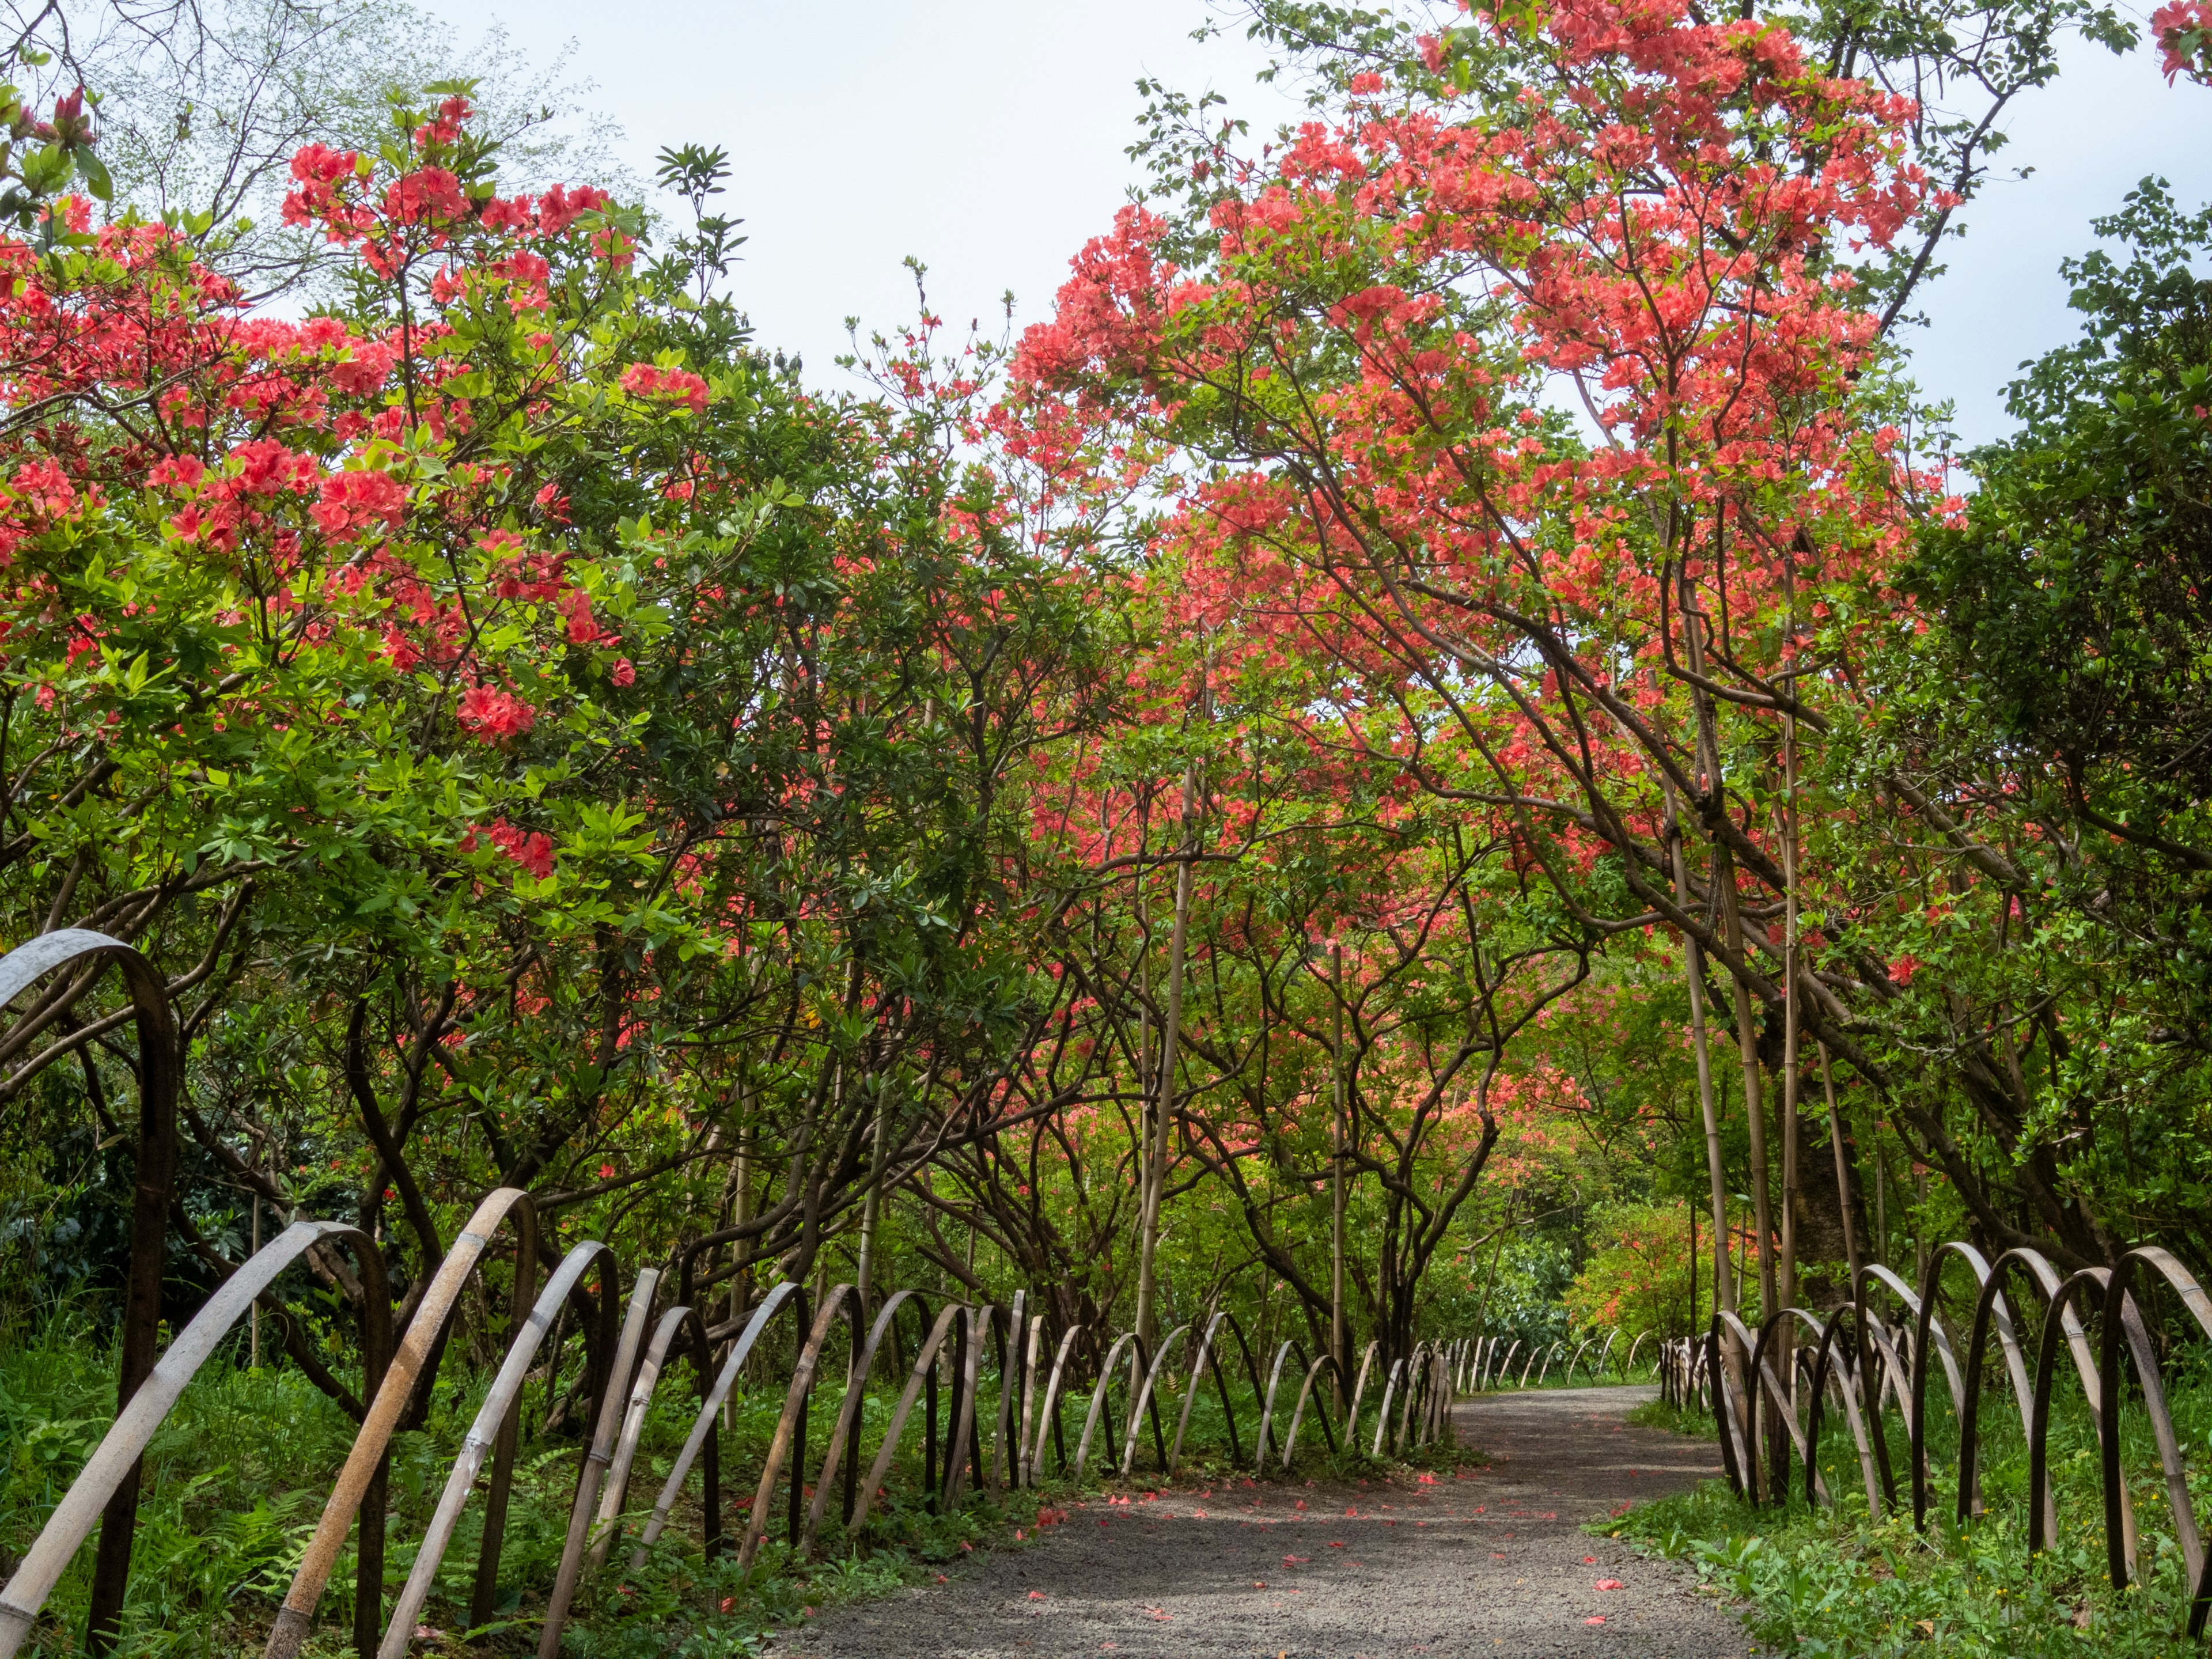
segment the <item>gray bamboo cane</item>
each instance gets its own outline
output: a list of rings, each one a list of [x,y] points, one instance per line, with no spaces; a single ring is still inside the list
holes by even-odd
[[[519,1392],[556,1310],[595,1259],[605,1257],[605,1294],[614,1294],[611,1251],[603,1243],[588,1240],[574,1247],[549,1281],[504,1362],[464,1442],[379,1648],[378,1659],[405,1659],[419,1615],[484,1458],[489,1453],[507,1408]]]
[[[47,1597],[100,1518],[107,1503],[192,1378],[257,1298],[294,1261],[318,1243],[341,1238],[356,1242],[368,1279],[369,1264],[377,1263],[364,1308],[364,1318],[384,1322],[380,1346],[388,1347],[389,1309],[373,1243],[358,1228],[336,1222],[302,1221],[295,1224],[252,1256],[222,1285],[170,1346],[123,1409],[52,1514],[0,1595],[0,1659],[9,1659],[21,1644]]]
[[[956,1376],[952,1406],[953,1435],[947,1471],[945,1501],[948,1505],[957,1504],[965,1490],[971,1455],[980,1466],[980,1455],[975,1454],[975,1428],[982,1338],[981,1326],[987,1329],[990,1310],[969,1307],[963,1309],[963,1345],[962,1361]]]
[[[1130,1415],[1123,1450],[1121,1471],[1125,1477],[1133,1470],[1136,1443],[1144,1412],[1154,1392],[1158,1377],[1176,1340],[1188,1333],[1190,1327],[1187,1324],[1176,1328],[1164,1339],[1145,1376],[1141,1391],[1135,1398]]]
[[[1282,1467],[1287,1474],[1296,1449],[1297,1434],[1307,1402],[1312,1393],[1316,1381],[1323,1365],[1336,1370],[1334,1356],[1324,1354],[1316,1358],[1308,1369],[1295,1406],[1289,1431],[1285,1439]],[[1345,1446],[1352,1445],[1348,1419]],[[1316,1407],[1322,1413],[1326,1427],[1325,1407]],[[1337,1371],[1338,1386],[1341,1386],[1341,1373]]]
[[[665,1482],[632,1559],[633,1567],[643,1565],[648,1551],[663,1533],[684,1482],[707,1438],[716,1426],[716,1415],[765,1326],[801,1287],[794,1281],[786,1281],[771,1288],[734,1342],[694,1420],[693,1426]]]
[[[1135,1399],[1138,1361],[1133,1347],[1138,1337],[1134,1332],[1123,1334],[1112,1344],[1101,1367],[1079,1446],[1074,1469],[1074,1479],[1079,1483],[1086,1466],[1089,1449],[1120,1358],[1126,1350],[1131,1352],[1129,1383],[1126,1391],[1127,1399]],[[1110,1445],[1106,1455],[1112,1456]]]
[[[1025,1323],[1026,1291],[1016,1291],[1007,1317],[1006,1341],[1002,1354],[997,1402],[994,1413],[994,1430],[990,1483],[994,1491],[1005,1488],[1012,1419],[1015,1415],[1015,1393],[1019,1378],[1021,1337]],[[996,1335],[999,1311],[994,1304],[986,1313],[993,1334]],[[1018,1448],[1013,1461],[1019,1462]]]
[[[1033,1483],[1042,1479],[1044,1473],[1044,1443],[1047,1431],[1054,1422],[1066,1364],[1074,1343],[1085,1328],[1079,1325],[1069,1328],[1055,1352],[1038,1419],[1035,1443],[1032,1453],[1031,1478]],[[1064,1440],[1060,1449],[1065,1460]]]
[[[1033,1431],[1036,1366],[1042,1339],[1043,1315],[1031,1316],[1024,1354],[1019,1431],[1017,1437],[1013,1481],[1016,1487],[1023,1486],[1031,1456],[1031,1437]]]
[[[750,1568],[765,1539],[770,1501],[797,1431],[799,1414],[806,1408],[823,1348],[848,1302],[858,1302],[855,1287],[848,1284],[833,1286],[826,1295],[794,1365],[783,1409],[776,1425],[738,1557],[739,1568]],[[804,1472],[794,1468],[793,1482],[804,1486]]]
[[[1256,1471],[1265,1468],[1272,1423],[1272,1417],[1283,1366],[1296,1345],[1292,1341],[1285,1340],[1279,1346],[1271,1369],[1255,1446],[1255,1468]]]
[[[612,1400],[627,1390],[652,1308],[654,1290],[660,1275],[657,1269],[641,1270],[634,1285],[605,1398],[599,1403],[595,1430],[572,1506],[568,1532],[541,1632],[538,1659],[558,1659],[561,1637],[583,1563],[592,1518],[623,1416],[612,1409]],[[614,1287],[610,1282],[605,1292],[611,1296]]]
[[[863,1349],[854,1357],[844,1399],[833,1427],[815,1485],[803,1538],[805,1547],[811,1548],[825,1516],[829,1497],[841,1468],[849,1440],[856,1463],[859,1456],[858,1435],[866,1384],[881,1345],[891,1329],[898,1308],[916,1293],[903,1290],[887,1298],[874,1321]]]
[[[177,1107],[182,1067],[173,1015],[164,977],[142,952],[118,939],[87,929],[57,928],[24,943],[0,959],[0,1006],[11,1001],[37,979],[88,957],[114,960],[125,979],[138,1040],[139,1114],[117,1390],[118,1416],[156,1367],[169,1210],[177,1155]],[[119,1474],[107,1502],[90,1585],[85,1642],[88,1653],[102,1656],[112,1644],[125,1600],[134,1541],[141,1466],[135,1460]],[[26,1017],[50,1017],[89,988],[100,968],[98,960],[79,970],[74,982],[54,985]]]
[[[1388,1374],[1378,1413],[1373,1445],[1370,1449],[1370,1456],[1380,1456],[1383,1446],[1385,1435],[1389,1426],[1389,1409],[1393,1393],[1397,1384],[1405,1360],[1393,1360]]]
[[[652,1395],[655,1390],[668,1351],[691,1310],[679,1305],[665,1312],[646,1348],[625,1413],[622,1432],[600,1502],[597,1533],[589,1558],[594,1571],[605,1566],[620,1528],[619,1522]]]
[[[526,1285],[534,1269],[537,1233],[533,1206],[526,1193],[504,1187],[485,1196],[456,1238],[419,1304],[367,1413],[268,1638],[264,1659],[294,1659],[307,1639],[313,1614],[353,1521],[374,1481],[403,1412],[454,1307],[460,1289],[503,1219],[513,1214],[517,1231],[517,1285]]]
[[[1347,1409],[1345,1425],[1344,1443],[1346,1448],[1356,1448],[1360,1404],[1373,1362],[1379,1351],[1379,1343],[1370,1341],[1364,1353]]]
[[[1200,1386],[1205,1364],[1210,1355],[1215,1333],[1227,1316],[1226,1310],[1217,1310],[1211,1316],[1202,1333],[1194,1352],[1190,1382],[1169,1458],[1165,1473],[1171,1479],[1178,1466],[1187,1430]]]
[[[905,1389],[888,1426],[885,1437],[858,1499],[850,1528],[855,1532],[863,1525],[876,1494],[888,1474],[908,1418],[932,1368],[938,1363],[945,1340],[963,1310],[957,1303],[942,1310],[918,1352]]]

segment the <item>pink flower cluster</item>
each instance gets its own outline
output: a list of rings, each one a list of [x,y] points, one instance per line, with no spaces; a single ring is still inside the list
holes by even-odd
[[[324,480],[313,515],[319,529],[335,539],[350,539],[379,521],[389,529],[398,527],[407,501],[404,488],[387,473],[374,471],[350,471],[333,474]]]
[[[510,824],[502,817],[496,821],[489,831],[489,839],[497,848],[537,879],[543,880],[552,873],[555,850],[549,836],[543,832],[526,832]]]
[[[509,823],[503,816],[495,821],[486,836],[494,847],[534,878],[542,881],[551,873],[554,863],[554,845],[544,832],[528,832]],[[459,850],[465,854],[476,851],[480,843],[477,831],[471,829],[459,842]]]
[[[484,741],[496,743],[528,732],[534,726],[537,711],[532,706],[505,690],[477,684],[463,692],[457,710],[457,719],[463,726]]]
[[[2179,74],[2212,86],[2212,0],[2173,0],[2151,15],[2152,36],[2162,53],[2161,68],[2170,84]]]
[[[709,388],[700,376],[682,369],[664,370],[651,363],[634,363],[624,371],[619,382],[625,392],[636,398],[684,403],[695,412],[704,412]]]

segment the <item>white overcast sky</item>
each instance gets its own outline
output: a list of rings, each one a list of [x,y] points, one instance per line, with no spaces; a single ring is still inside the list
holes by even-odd
[[[1132,83],[1146,73],[1193,92],[1211,85],[1263,128],[1291,111],[1284,92],[1251,83],[1261,58],[1237,31],[1194,44],[1204,0],[1126,0],[1079,5],[1062,0],[849,0],[837,6],[745,0],[428,0],[467,40],[496,21],[540,64],[573,41],[574,70],[597,84],[587,100],[625,131],[617,154],[642,178],[661,147],[693,141],[726,146],[736,168],[726,200],[750,238],[733,285],[764,343],[804,352],[811,380],[835,383],[847,316],[888,330],[913,313],[907,254],[927,264],[933,306],[956,328],[977,317],[994,328],[1002,292],[1015,292],[1019,323],[1045,316],[1070,254],[1106,226],[1135,173],[1125,153],[1143,103]],[[2031,177],[1993,181],[1970,210],[1969,235],[1949,246],[1950,271],[1928,296],[1931,325],[1914,343],[1923,388],[1957,400],[1960,433],[1970,443],[2002,432],[2002,386],[2019,362],[2074,333],[2057,262],[2089,245],[2088,218],[2115,209],[2137,179],[2161,172],[2190,206],[2212,198],[2212,90],[2165,85],[2148,50],[2117,60],[2099,47],[2073,49],[2059,83],[2019,105],[2002,161]]]

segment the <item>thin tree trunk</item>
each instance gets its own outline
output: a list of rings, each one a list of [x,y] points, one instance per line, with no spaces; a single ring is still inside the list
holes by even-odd
[[[1346,1203],[1346,1095],[1343,1054],[1343,963],[1341,945],[1332,945],[1331,952],[1334,1000],[1332,1060],[1333,1112],[1331,1322],[1331,1351],[1338,1374],[1334,1380],[1340,1415],[1343,1410],[1345,1382],[1342,1374],[1348,1363],[1344,1295]]]
[[[1771,1317],[1780,1306],[1770,1194],[1768,1147],[1761,1091],[1756,1025],[1749,994],[1740,979],[1730,978],[1743,1079],[1747,1122],[1762,1322]],[[1714,879],[1719,884],[1726,941],[1730,951],[1741,957],[1745,947],[1732,860],[1724,844],[1714,848]]]
[[[1163,1022],[1161,1056],[1141,1219],[1140,1252],[1136,1325],[1140,1341],[1148,1352],[1155,1351],[1156,1255],[1172,1115],[1194,865],[1198,781],[1196,763],[1186,766],[1182,800],[1182,855],[1178,863],[1174,919],[1170,944],[1169,980]]]
[[[1833,1085],[1829,1053],[1824,1042],[1819,1046],[1821,1075],[1830,1116],[1832,1146],[1835,1164],[1843,1231],[1850,1273],[1855,1285],[1862,1263],[1860,1249],[1856,1232],[1850,1161],[1846,1150],[1843,1125]]]
[[[1785,907],[1784,954],[1784,1035],[1783,1074],[1783,1202],[1781,1221],[1781,1264],[1782,1305],[1796,1306],[1800,1300],[1797,1266],[1796,1233],[1801,1188],[1798,1109],[1800,1023],[1798,972],[1799,927],[1796,847],[1795,718],[1784,716],[1783,761],[1784,793],[1781,819]]]
[[[1703,990],[1704,969],[1701,948],[1696,939],[1686,932],[1684,941],[1693,1040],[1711,1187],[1716,1310],[1734,1310],[1738,1304],[1729,1258],[1725,1161],[1718,1125]],[[1668,835],[1677,902],[1686,912],[1690,902],[1683,840],[1672,785],[1666,786]]]

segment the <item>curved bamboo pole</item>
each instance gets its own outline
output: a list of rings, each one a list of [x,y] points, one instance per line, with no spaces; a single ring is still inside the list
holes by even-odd
[[[632,1559],[633,1566],[643,1565],[647,1552],[661,1535],[686,1476],[715,1429],[715,1416],[763,1329],[782,1307],[798,1296],[801,1287],[792,1280],[773,1286],[750,1316],[729,1352],[702,1401],[687,1439],[665,1480]],[[709,1538],[715,1534],[720,1518],[710,1512],[703,1522]]]
[[[2201,1639],[2212,1611],[2212,1560],[2198,1540],[2194,1510],[2177,1454],[2168,1461],[2166,1449],[2174,1435],[2160,1391],[2149,1379],[2157,1374],[2154,1364],[2147,1375],[2140,1370],[2142,1352],[2138,1350],[2139,1380],[2142,1381],[2146,1411],[2151,1411],[2162,1460],[2166,1461],[2170,1503],[2175,1513],[2178,1534],[2185,1523],[2183,1546],[2193,1586],[2187,1632],[2192,1640]],[[2125,1253],[2114,1273],[2114,1291],[2124,1297],[2130,1296],[2130,1282],[2138,1267],[2149,1267],[2176,1292],[2203,1334],[2212,1339],[2212,1300],[2179,1261],[2161,1248],[2148,1245]],[[2119,1468],[2118,1352],[2108,1328],[2104,1365],[2113,1383],[2104,1391],[2114,1403],[2110,1426],[2099,1425],[2103,1477],[2107,1492],[2125,1489]],[[2111,1513],[2108,1501],[2107,1526],[2109,1536]]]
[[[1966,1389],[1946,1330],[1935,1315],[1945,1262],[1953,1257],[1963,1262],[1974,1278],[1978,1294],[1989,1278],[1988,1264],[1970,1244],[1954,1241],[1942,1244],[1930,1253],[1926,1281],[1913,1306],[1916,1321],[1911,1382],[1914,1406],[1911,1420],[1912,1497],[1915,1528],[1924,1528],[1927,1506],[1925,1392],[1928,1350],[1931,1339],[1944,1364],[1952,1391],[1954,1418],[1963,1424],[1966,1415]]]
[[[391,1345],[389,1297],[380,1255],[367,1235],[356,1227],[336,1222],[301,1221],[288,1228],[227,1279],[176,1339],[126,1404],[52,1512],[0,1595],[0,1659],[12,1659],[51,1592],[125,1480],[138,1466],[145,1447],[192,1379],[244,1314],[287,1267],[319,1243],[345,1241],[353,1247],[363,1285],[364,1395],[372,1395],[381,1381]]]
[[[1046,1425],[1052,1425],[1057,1440],[1059,1424],[1057,1410],[1066,1364],[1074,1344],[1085,1328],[1076,1324],[1064,1333],[1054,1357],[1041,1410],[1030,1476],[1033,1483],[1043,1476],[1043,1436]],[[1060,1446],[1063,1472],[1066,1466],[1064,1443]]]
[[[594,1571],[605,1566],[618,1534],[623,1509],[648,1407],[675,1337],[693,1311],[690,1308],[679,1306],[670,1309],[660,1320],[641,1361],[623,1419],[621,1434],[601,1499],[597,1520],[599,1531],[591,1549],[590,1562]]]
[[[1523,1365],[1517,1386],[1523,1389],[1528,1387],[1531,1370],[1534,1369],[1540,1357],[1548,1362],[1550,1349],[1532,1346],[1528,1359]]]
[[[1815,1500],[1816,1490],[1814,1474],[1826,1384],[1833,1376],[1859,1456],[1870,1517],[1879,1518],[1883,1511],[1882,1485],[1854,1382],[1853,1369],[1837,1341],[1844,1328],[1844,1318],[1855,1311],[1848,1304],[1832,1313],[1820,1337],[1813,1370],[1805,1440],[1806,1494],[1808,1504]]]
[[[612,1460],[615,1442],[626,1414],[606,1408],[611,1395],[628,1390],[651,1310],[659,1271],[641,1270],[635,1281],[613,1363],[595,1413],[594,1431],[572,1505],[567,1536],[541,1631],[538,1659],[558,1659],[561,1637],[581,1568],[603,1480]],[[602,1292],[611,1302],[615,1287],[610,1281]]]
[[[176,1117],[183,1063],[166,982],[150,961],[129,944],[89,929],[64,928],[40,934],[0,957],[0,1006],[12,1001],[38,979],[91,957],[96,959],[70,985],[50,988],[42,1006],[68,1006],[90,987],[102,960],[113,960],[124,975],[138,1041],[140,1094],[128,1260],[116,1398],[118,1418],[156,1367],[169,1206],[177,1157]],[[123,1607],[134,1541],[141,1465],[136,1458],[118,1473],[106,1502],[89,1597],[85,1644],[95,1659],[112,1644]]]
[[[1297,1346],[1293,1340],[1285,1340],[1280,1345],[1272,1366],[1264,1399],[1255,1447],[1255,1469],[1263,1469],[1266,1464],[1273,1413],[1279,1380],[1285,1362]]]
[[[1079,1483],[1085,1468],[1091,1440],[1102,1411],[1108,1408],[1108,1395],[1119,1359],[1125,1351],[1131,1351],[1130,1379],[1124,1394],[1132,1403],[1131,1423],[1138,1419],[1133,1406],[1137,1388],[1138,1367],[1141,1360],[1141,1342],[1138,1333],[1132,1332],[1117,1338],[1110,1346],[1100,1370],[1079,1446],[1074,1468],[1074,1479]],[[1109,1418],[1108,1431],[1109,1457],[1111,1454],[1112,1429]]]
[[[1036,1373],[1045,1323],[1044,1315],[1030,1316],[1027,1340],[1024,1346],[1023,1378],[1020,1419],[1015,1445],[1013,1485],[1018,1488],[1026,1484],[1032,1453],[1032,1437],[1042,1426],[1036,1418]]]
[[[1166,1464],[1165,1474],[1171,1479],[1178,1465],[1190,1419],[1202,1381],[1202,1374],[1209,1359],[1213,1357],[1213,1338],[1228,1315],[1225,1310],[1216,1310],[1209,1318],[1195,1349],[1186,1398]],[[1228,1393],[1222,1382],[1217,1360],[1214,1365],[1217,1389],[1223,1405],[1231,1437],[1231,1463],[1236,1463],[1234,1414]]]
[[[512,1300],[518,1341],[535,1273],[538,1233],[534,1207],[526,1193],[504,1187],[485,1196],[456,1238],[421,1301],[378,1387],[267,1639],[264,1659],[294,1659],[305,1642],[313,1614],[356,1512],[374,1517],[363,1522],[363,1576],[372,1526],[381,1542],[386,1461],[389,1443],[450,1318],[461,1288],[502,1222],[513,1218],[517,1259]],[[380,1625],[380,1593],[356,1598],[356,1644],[364,1656],[375,1645]],[[501,1471],[495,1470],[494,1488],[503,1499],[505,1488]]]
[[[2208,1591],[2212,1591],[2212,1568],[2207,1565],[2172,1417],[2165,1401],[2160,1369],[2130,1285],[2138,1268],[2148,1266],[2166,1280],[2208,1335],[2212,1335],[2212,1307],[2191,1275],[2167,1252],[2154,1245],[2129,1251],[2121,1256],[2106,1293],[2101,1361],[2102,1394],[2111,1408],[2099,1425],[2107,1511],[2108,1555],[2116,1565],[2120,1558],[2110,1549],[2113,1518],[2125,1501],[2126,1486],[2120,1467],[2119,1416],[2124,1399],[2120,1370],[2120,1344],[2124,1337],[2134,1362],[2145,1413],[2150,1419],[2166,1481],[2175,1529],[2195,1590],[2191,1622],[2192,1637],[2203,1633]],[[2115,1577],[2115,1588],[2125,1588],[2125,1582]],[[2124,1565],[2133,1569],[2132,1553]]]
[[[1971,1498],[1978,1488],[1978,1418],[1983,1364],[1993,1322],[2001,1340],[2012,1382],[2024,1437],[2033,1434],[2033,1389],[2001,1294],[2011,1269],[2024,1271],[2048,1308],[2057,1292],[2062,1277],[2046,1259],[2031,1249],[2003,1251],[1985,1273],[1972,1320],[1965,1376],[1967,1382],[1966,1407],[1960,1419],[1959,1508],[1961,1521],[1971,1516]],[[2094,1402],[2098,1393],[2085,1333],[2070,1304],[2062,1310],[2061,1325],[2067,1332],[2087,1398]],[[2047,1507],[2043,1521],[2046,1534],[2056,1530],[2055,1507]]]
[[[1000,1382],[994,1416],[994,1431],[989,1484],[994,1492],[1006,1487],[1012,1419],[1015,1417],[1015,1392],[1018,1381],[1020,1342],[1027,1303],[1026,1290],[1016,1290],[1010,1309],[1006,1311],[1006,1327],[1002,1332],[1000,1322],[1001,1310],[994,1304],[987,1307],[982,1316],[988,1323],[999,1365]]]
[[[1308,1367],[1293,1413],[1290,1429],[1285,1439],[1282,1468],[1288,1473],[1296,1448],[1298,1430],[1308,1399],[1312,1396],[1314,1382],[1324,1364],[1334,1373],[1340,1389],[1342,1382],[1341,1371],[1333,1355],[1323,1353]],[[1316,1417],[1322,1427],[1325,1442],[1334,1455],[1339,1444],[1328,1422],[1325,1401],[1316,1401]],[[1348,1447],[1354,1443],[1351,1437],[1355,1419],[1347,1418],[1346,1431],[1343,1443]]]
[[[1379,1351],[1379,1342],[1370,1341],[1364,1351],[1348,1405],[1344,1429],[1343,1443],[1348,1448],[1356,1446],[1361,1401],[1373,1362]]]
[[[932,1376],[944,1342],[963,1310],[959,1304],[947,1305],[939,1315],[918,1351],[905,1389],[890,1422],[875,1462],[862,1486],[849,1527],[856,1532],[865,1522],[874,1498],[886,1477],[898,1446],[904,1426],[918,1394]],[[935,1430],[932,1422],[927,1445],[933,1454]]]
[[[611,1310],[616,1294],[614,1256],[606,1244],[587,1240],[573,1248],[553,1274],[506,1358],[461,1447],[378,1650],[378,1659],[405,1659],[420,1613],[477,1477],[512,1407],[519,1401],[523,1382],[561,1304],[595,1261],[600,1266],[602,1304]]]
[[[927,1307],[916,1291],[900,1291],[886,1299],[872,1323],[865,1343],[848,1368],[848,1381],[817,1480],[803,1536],[803,1547],[811,1550],[817,1538],[831,1489],[842,1463],[848,1440],[854,1443],[853,1469],[857,1470],[859,1461],[857,1441],[860,1414],[875,1360],[902,1305],[914,1299],[926,1327],[927,1321]],[[843,1516],[848,1526],[854,1524],[854,1506],[849,1492]]]
[[[1385,1437],[1390,1425],[1389,1410],[1393,1392],[1396,1387],[1405,1361],[1401,1358],[1393,1361],[1389,1370],[1377,1416],[1374,1441],[1370,1455],[1379,1457],[1383,1447]]]
[[[1230,1399],[1228,1379],[1221,1376],[1221,1343],[1214,1343],[1207,1362],[1214,1373],[1214,1393],[1221,1396],[1221,1415],[1230,1432],[1230,1468],[1243,1462],[1243,1439],[1237,1431],[1237,1408]],[[1237,1339],[1237,1351],[1245,1364],[1245,1378],[1252,1388],[1252,1402],[1259,1402],[1259,1365],[1252,1362],[1252,1346],[1244,1339],[1243,1328],[1232,1312],[1221,1309],[1221,1319],[1230,1328],[1230,1335]],[[1251,1468],[1259,1468],[1259,1458],[1254,1458]]]
[[[822,1349],[842,1314],[848,1320],[856,1351],[860,1339],[857,1291],[852,1285],[838,1285],[829,1290],[796,1362],[783,1409],[773,1437],[737,1561],[742,1569],[750,1565],[764,1540],[769,1501],[794,1439],[799,1437]],[[803,1474],[793,1472],[793,1522]]]
[[[1188,1324],[1176,1328],[1164,1339],[1145,1372],[1141,1391],[1136,1396],[1132,1408],[1124,1443],[1121,1472],[1125,1477],[1133,1471],[1136,1441],[1146,1406],[1152,1404],[1158,1376],[1177,1339],[1188,1334],[1190,1328]],[[1167,1459],[1164,1454],[1161,1460],[1163,1468],[1166,1468]],[[1157,1449],[1164,1453],[1164,1447]]]
[[[1416,1405],[1424,1400],[1428,1383],[1427,1370],[1431,1352],[1426,1344],[1417,1344],[1406,1363],[1406,1389],[1395,1438],[1395,1448],[1401,1456],[1412,1443],[1407,1438],[1415,1425],[1414,1412]]]

